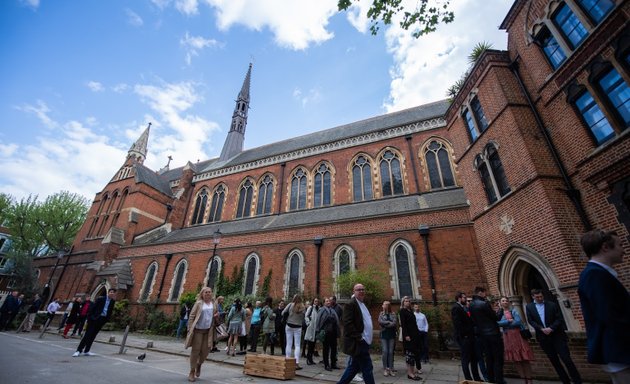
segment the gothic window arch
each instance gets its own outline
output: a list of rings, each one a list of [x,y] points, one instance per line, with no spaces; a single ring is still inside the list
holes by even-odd
[[[472,142],[476,141],[481,134],[486,131],[489,125],[482,106],[480,102],[476,91],[473,91],[468,97],[467,101],[461,108],[461,114],[467,128],[470,141]]]
[[[152,292],[153,288],[156,278],[158,268],[158,264],[154,260],[147,269],[140,294],[139,301],[142,302],[147,302]]]
[[[451,155],[452,151],[450,147],[443,141],[439,139],[433,138],[423,147],[422,151],[425,165],[425,169],[428,175],[431,189],[436,189],[452,187],[456,186]]]
[[[222,261],[220,257],[214,255],[211,259],[208,264],[206,274],[206,286],[212,288],[214,293],[218,280],[219,274],[221,273],[222,265]]]
[[[203,221],[208,201],[208,191],[206,187],[203,187],[198,193],[195,199],[195,202],[193,214],[191,221],[191,225],[203,224]]]
[[[332,188],[333,168],[328,162],[322,162],[315,167],[313,171],[313,205],[315,208],[332,205]]]
[[[351,163],[352,184],[353,192],[353,201],[356,202],[371,200],[373,199],[373,192],[372,161],[368,155],[364,154],[359,154]]]
[[[256,215],[261,215],[268,214],[272,213],[272,207],[274,187],[274,179],[272,175],[266,173],[259,181],[258,187],[257,202]]]
[[[124,206],[124,204],[129,192],[129,188],[125,188],[122,192],[118,203],[116,208],[112,222],[112,227],[117,222],[122,210]]]
[[[108,228],[106,225],[109,220],[113,205],[118,195],[118,191],[116,191],[112,193],[112,197],[110,198],[109,199],[107,203],[107,207],[103,209],[103,213],[101,216],[101,221],[98,232],[97,231],[97,236],[103,236],[104,234],[105,229]]]
[[[395,300],[407,296],[414,298],[418,298],[419,286],[416,271],[416,265],[413,248],[407,241],[401,240],[397,240],[392,245],[390,249],[390,257],[394,295]]]
[[[247,257],[245,261],[244,280],[243,295],[255,295],[257,290],[257,284],[259,279],[260,269],[260,264],[259,257],[256,253],[252,253]]]
[[[99,207],[95,216],[89,231],[88,232],[88,238],[98,236],[98,231],[97,233],[96,229],[100,220],[100,217],[103,212],[105,205],[109,198],[109,194],[106,192],[103,196],[99,205]]]
[[[226,192],[226,188],[224,184],[219,184],[215,189],[213,193],[212,198],[209,215],[208,218],[208,222],[216,222],[221,221],[222,212],[224,204]]]
[[[350,298],[341,295],[337,288],[337,280],[338,276],[342,275],[349,272],[356,270],[356,254],[353,248],[348,245],[341,245],[335,252],[333,258],[334,265],[333,274],[335,291],[336,295],[340,298]]]
[[[294,295],[303,291],[304,267],[304,256],[302,252],[296,249],[291,251],[288,255],[285,262],[285,297],[291,299]]]
[[[402,172],[402,156],[396,151],[388,147],[379,157],[379,165],[381,185],[382,197],[400,195],[404,193],[404,186]]]
[[[476,156],[474,163],[474,167],[479,172],[488,200],[489,204],[492,204],[510,192],[511,190],[508,184],[506,175],[499,157],[497,144],[493,142],[489,142],[485,147],[483,153]]]
[[[237,210],[236,214],[236,218],[251,217],[251,212],[253,196],[254,185],[251,179],[247,177],[241,185],[239,189],[239,194]]]
[[[183,290],[188,263],[184,258],[176,266],[171,285],[171,289],[169,293],[169,302],[177,302]]]
[[[307,209],[307,197],[308,175],[307,171],[302,167],[298,167],[293,173],[291,177],[290,204],[290,211],[296,210]]]

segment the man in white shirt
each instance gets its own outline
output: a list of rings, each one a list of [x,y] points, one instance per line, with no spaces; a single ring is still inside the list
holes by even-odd
[[[57,311],[61,306],[59,302],[59,298],[55,298],[47,307],[47,322],[49,325],[52,321]]]
[[[428,363],[429,359],[428,348],[428,333],[429,327],[428,322],[426,317],[420,310],[420,306],[416,303],[413,308],[414,308],[414,314],[416,318],[416,323],[420,333],[420,337],[421,351],[420,358],[423,363]]]

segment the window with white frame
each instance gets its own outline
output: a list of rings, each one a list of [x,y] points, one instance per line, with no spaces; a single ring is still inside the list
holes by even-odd
[[[371,162],[367,156],[362,155],[357,156],[352,165],[353,196],[355,202],[365,201],[373,199],[372,170]]]
[[[222,212],[224,204],[225,198],[225,192],[226,188],[222,183],[215,188],[212,199],[210,211],[208,219],[208,222],[216,222],[221,221]]]
[[[222,262],[219,256],[214,256],[208,264],[207,277],[206,282],[206,286],[212,288],[215,292],[215,288],[218,281],[218,277],[221,270]]]
[[[350,272],[355,270],[356,256],[355,252],[353,248],[347,245],[342,245],[336,250],[333,258],[334,262],[334,269],[335,291],[336,295],[340,298],[349,298],[349,295],[343,295],[338,291],[337,286],[337,278],[342,275]]]
[[[206,188],[203,188],[197,195],[194,208],[191,224],[192,225],[202,224],[205,213],[206,208],[208,199],[208,193]]]
[[[321,163],[314,171],[313,205],[314,207],[331,206],[331,193],[332,185],[331,166],[326,163]]]
[[[244,273],[245,277],[244,282],[244,286],[243,295],[255,295],[257,290],[257,284],[259,276],[259,269],[260,265],[258,255],[254,254],[250,254],[247,258],[245,262],[245,269]]]
[[[139,299],[140,302],[144,302],[148,301],[154,285],[156,277],[158,266],[157,262],[153,262],[147,269],[141,291]]]
[[[237,208],[236,217],[237,218],[249,217],[251,215],[251,211],[253,195],[253,191],[254,187],[252,182],[248,177],[242,184],[239,190],[239,196]]]
[[[416,298],[418,295],[418,286],[413,249],[407,241],[399,240],[394,243],[390,249],[390,253],[391,267],[393,272],[394,298],[400,299],[405,296]]]
[[[258,190],[256,215],[260,215],[269,214],[272,212],[273,190],[274,186],[274,179],[269,175],[265,175],[259,183]]]
[[[169,295],[169,301],[173,302],[178,301],[180,296],[183,289],[185,277],[187,270],[187,261],[184,259],[177,264],[173,277],[173,280],[171,285],[171,289]]]
[[[401,160],[399,155],[395,152],[391,150],[386,150],[380,157],[380,165],[379,163],[381,182],[382,196],[393,196],[403,194],[404,190],[401,167]]]
[[[484,111],[476,94],[472,94],[469,98],[469,102],[462,106],[462,115],[468,131],[470,141],[473,142],[488,128],[488,123]]]
[[[306,171],[302,168],[298,168],[293,174],[291,180],[290,203],[290,210],[298,210],[306,208],[307,200],[307,193],[308,175]]]
[[[456,186],[453,174],[452,162],[449,148],[447,146],[442,140],[432,139],[424,149],[424,156],[430,183],[431,189],[438,189]]]
[[[294,295],[302,292],[303,280],[303,254],[298,250],[292,250],[289,254],[286,260],[285,271],[285,295],[290,301]]]
[[[491,142],[485,146],[483,153],[477,155],[475,159],[475,168],[479,173],[490,205],[510,192],[511,190],[507,181],[507,178],[498,153],[498,144]]]

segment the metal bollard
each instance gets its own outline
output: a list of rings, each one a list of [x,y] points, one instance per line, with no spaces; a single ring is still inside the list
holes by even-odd
[[[129,331],[130,327],[128,324],[125,329],[125,330],[120,348],[118,354],[124,354],[126,351],[125,347],[127,338]]]

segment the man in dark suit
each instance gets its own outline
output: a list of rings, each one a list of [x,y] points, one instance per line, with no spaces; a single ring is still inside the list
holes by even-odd
[[[465,294],[461,292],[457,292],[455,296],[456,301],[451,310],[451,315],[454,328],[455,338],[460,348],[461,354],[461,364],[464,376],[466,380],[482,381],[479,374],[477,357],[475,353],[475,343],[474,324],[469,312],[466,307],[467,303],[467,298]]]
[[[482,349],[485,356],[485,361],[489,382],[493,383],[504,384],[504,379],[503,371],[504,367],[504,345],[501,333],[497,323],[500,318],[487,300],[485,287],[476,287],[472,302],[470,306],[470,313],[482,345]]]
[[[18,298],[18,291],[16,290],[6,297],[4,302],[0,310],[0,331],[4,331],[10,326],[12,321],[17,313],[21,305]]]
[[[581,377],[571,358],[567,343],[567,338],[564,328],[563,318],[558,305],[553,302],[544,300],[544,296],[542,290],[538,289],[532,289],[531,294],[534,301],[526,305],[526,314],[529,324],[535,329],[536,337],[541,347],[546,354],[563,384],[568,384],[572,381],[577,384],[582,384]],[[560,362],[564,363],[565,369]]]
[[[350,383],[356,374],[361,370],[363,379],[366,384],[374,384],[373,366],[369,351],[373,335],[373,328],[371,316],[364,302],[365,298],[365,287],[361,284],[356,284],[353,289],[354,295],[343,311],[342,320],[344,326],[343,335],[343,352],[350,356],[349,362],[341,378],[336,384],[346,384]]]
[[[621,240],[615,232],[608,232],[600,230],[593,230],[581,236],[581,245],[589,260],[580,277],[578,289],[582,311],[586,327],[587,341],[587,359],[590,364],[605,364],[604,370],[610,374],[613,383],[630,383],[630,294],[617,277],[617,272],[613,269],[613,265],[623,263],[624,250],[621,245]]]
[[[87,356],[93,356],[94,354],[90,352],[90,350],[95,338],[105,323],[109,321],[114,310],[116,290],[114,289],[109,289],[107,296],[102,296],[98,298],[90,309],[87,321],[88,321],[87,328],[73,357],[77,357],[82,353]]]

